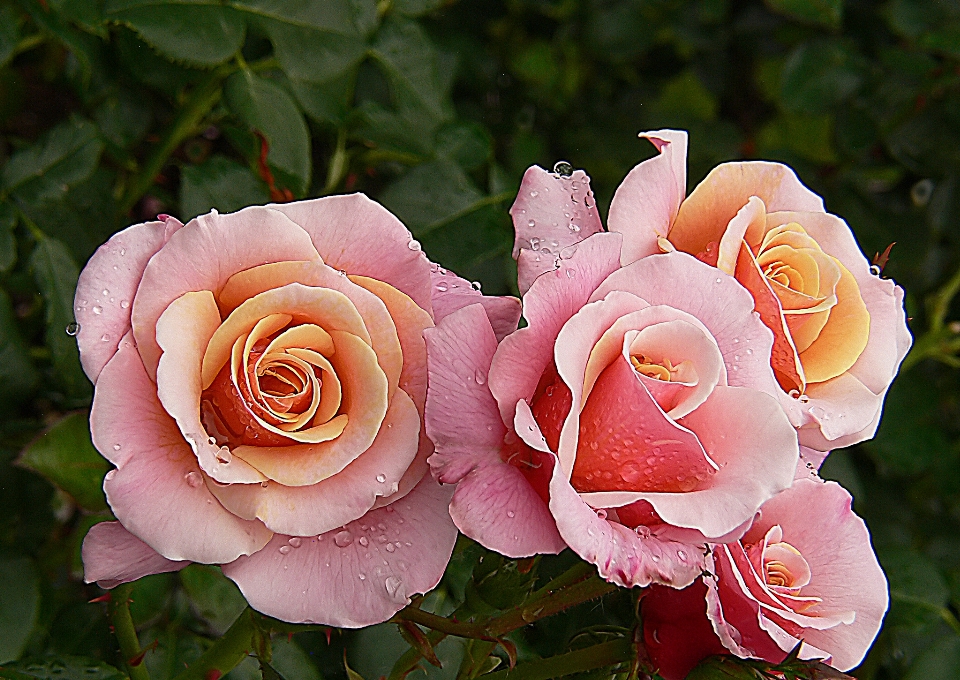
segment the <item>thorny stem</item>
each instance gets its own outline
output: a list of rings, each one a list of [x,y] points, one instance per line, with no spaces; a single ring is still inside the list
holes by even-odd
[[[175,680],[206,680],[211,677],[218,677],[225,675],[243,660],[254,648],[254,636],[257,631],[253,616],[253,611],[248,607],[240,615],[220,639],[186,670],[176,676]]]
[[[129,608],[129,599],[132,589],[132,584],[122,584],[111,591],[108,606],[109,615],[115,636],[118,642],[123,660],[131,680],[149,680],[149,675],[141,656],[142,652]]]
[[[543,659],[519,664],[514,668],[483,675],[486,680],[546,680],[628,662],[632,657],[633,646],[630,638],[622,638],[590,647]]]

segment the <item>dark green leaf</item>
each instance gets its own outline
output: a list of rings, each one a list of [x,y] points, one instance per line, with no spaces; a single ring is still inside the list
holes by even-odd
[[[37,573],[33,561],[27,558],[0,560],[0,663],[18,659],[24,650],[37,618],[40,596]]]
[[[687,675],[686,680],[762,680],[762,676],[754,669],[734,657],[726,657],[714,656],[706,659],[699,664]]]
[[[805,22],[820,24],[832,28],[840,27],[843,11],[843,0],[766,0],[767,4],[775,11]]]
[[[269,143],[268,160],[270,164],[296,178],[300,185],[293,188],[295,193],[303,193],[309,183],[311,171],[310,136],[302,114],[289,94],[276,84],[249,71],[245,70],[229,76],[224,86],[225,99],[231,111],[252,128],[262,132]]]
[[[213,0],[107,0],[103,11],[107,19],[124,24],[134,29],[151,45],[169,58],[187,63],[208,66],[219,64],[235,54],[243,43],[245,32],[245,25],[242,15],[233,9]]]
[[[6,292],[0,289],[0,403],[6,408],[23,403],[25,397],[30,394],[36,385],[38,376],[29,356],[28,349],[20,334],[11,301]]]
[[[949,445],[942,430],[938,428],[938,393],[929,389],[929,383],[918,369],[897,380],[891,388],[886,401],[884,414],[876,438],[866,446],[878,462],[894,471],[909,474],[916,474],[929,468]]]
[[[952,633],[948,633],[937,641],[918,657],[903,680],[954,680],[960,676],[960,637]]]
[[[14,232],[17,221],[17,217],[15,209],[8,203],[0,203],[0,272],[5,272],[15,263],[17,254]]]
[[[477,169],[490,158],[492,151],[492,141],[489,134],[481,125],[471,122],[458,121],[444,126],[438,131],[436,143],[437,154],[453,160],[468,172]]]
[[[300,105],[306,114],[317,121],[332,123],[339,126],[345,122],[349,114],[352,93],[353,75],[349,73],[327,82],[320,83],[290,78],[290,87]]]
[[[0,67],[4,66],[12,57],[20,37],[20,29],[22,22],[19,12],[11,5],[0,6]]]
[[[78,118],[74,118],[53,128],[34,144],[18,152],[11,157],[0,176],[0,184],[5,191],[15,193],[28,201],[53,196],[60,196],[71,186],[89,177],[96,167],[103,145],[95,126],[88,121]]]
[[[82,508],[92,511],[101,511],[107,508],[102,488],[104,475],[111,467],[109,463],[93,446],[90,435],[88,412],[78,412],[66,416],[26,447],[18,460],[19,464],[42,475],[72,496]]]
[[[418,16],[424,14],[440,7],[444,2],[444,0],[394,0],[392,8],[396,11],[409,16]]]
[[[79,405],[89,398],[90,386],[80,366],[79,353],[75,339],[66,334],[66,327],[74,321],[72,306],[79,273],[78,267],[64,244],[57,239],[46,237],[39,240],[30,258],[30,264],[37,284],[42,294],[46,308],[46,341],[51,351],[58,378],[65,390],[69,402]],[[120,338],[114,338],[113,342],[118,343]]]
[[[357,26],[353,3],[348,0],[235,0],[233,5],[258,21],[269,36],[274,48],[275,54],[285,72],[292,77],[302,80],[324,82],[344,74],[363,57],[366,47],[364,38]]]
[[[224,576],[218,567],[197,564],[190,566],[179,572],[179,577],[195,611],[207,624],[211,631],[217,635],[222,635],[246,607],[246,602],[236,585]]]
[[[268,203],[270,197],[266,186],[250,169],[220,155],[214,155],[200,166],[186,166],[182,168],[180,192],[181,218],[186,220],[198,215],[207,213],[214,208],[223,213],[233,212],[249,205]]]
[[[826,113],[855,93],[863,83],[863,73],[858,67],[853,53],[844,45],[836,41],[817,40],[803,44],[793,51],[783,68],[780,92],[780,100],[787,109],[796,112],[814,114]]]
[[[104,24],[103,5],[103,0],[48,0],[49,5],[64,16],[68,20],[80,26],[85,30],[95,34],[102,38],[108,38],[108,32]]]
[[[137,98],[129,90],[122,90],[104,99],[94,114],[94,118],[103,136],[111,143],[122,149],[126,149],[140,140],[150,127],[152,120],[152,111],[147,102]]]
[[[22,677],[37,678],[44,680],[125,680],[126,676],[115,668],[95,659],[71,656],[61,656],[52,658],[46,657],[34,660],[26,660],[13,664],[7,664],[0,672],[0,678],[4,677],[4,671],[9,670],[22,675],[11,675],[11,680],[18,680]]]
[[[288,638],[279,637],[272,640],[272,654],[271,665],[282,676],[290,680],[321,680],[321,674],[306,652],[298,645],[296,641]]]
[[[69,24],[61,14],[49,11],[47,7],[38,0],[20,0],[21,4],[41,30],[51,35],[67,49],[71,52],[76,61],[81,85],[85,87],[89,86],[95,65],[102,65],[100,53],[102,46],[99,40],[88,34],[80,31]]]
[[[481,192],[456,164],[448,160],[439,160],[414,167],[381,194],[381,201],[402,220],[415,234],[427,227],[438,224],[468,210],[484,197]]]

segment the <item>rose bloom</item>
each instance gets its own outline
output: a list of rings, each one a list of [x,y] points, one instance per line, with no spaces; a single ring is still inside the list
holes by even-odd
[[[859,665],[878,632],[888,604],[887,582],[870,545],[869,533],[862,520],[851,511],[851,496],[836,483],[805,477],[763,505],[751,528],[737,541],[714,547],[707,566],[708,575],[684,590],[655,587],[643,598],[644,642],[652,663],[666,680],[681,680],[699,661],[712,654],[731,653],[778,663],[803,640],[800,658],[820,658],[843,672]]]
[[[429,378],[426,427],[437,448],[430,462],[439,481],[458,484],[449,509],[460,530],[487,547],[512,557],[558,552],[567,546],[598,567],[602,577],[624,586],[660,583],[681,587],[691,583],[704,569],[703,543],[739,537],[763,502],[791,484],[798,461],[797,435],[775,397],[779,390],[769,363],[774,337],[753,311],[753,298],[734,278],[684,253],[658,254],[621,267],[621,235],[603,233],[585,174],[562,176],[534,167],[527,171],[512,213],[517,230],[519,275],[527,324],[498,343],[482,307],[466,306],[427,331]]]
[[[513,299],[484,298],[466,282],[431,265],[405,227],[380,205],[358,194],[204,215],[184,225],[172,218],[136,225],[115,235],[95,253],[81,274],[75,301],[83,368],[96,386],[90,423],[94,445],[117,468],[108,472],[103,488],[118,522],[94,525],[82,545],[86,579],[108,588],[150,573],[176,570],[192,562],[220,564],[255,609],[284,620],[356,627],[383,621],[441,579],[457,534],[446,512],[450,494],[425,474],[432,447],[422,426],[427,374],[423,331],[458,307],[481,300],[502,333],[516,326],[520,305]],[[432,280],[445,279],[444,294]]]
[[[823,452],[869,439],[877,430],[883,398],[911,344],[903,307],[903,290],[872,272],[845,221],[824,211],[822,199],[803,185],[792,170],[782,164],[758,161],[719,164],[686,198],[686,132],[665,130],[641,134],[655,145],[659,154],[633,168],[618,189],[609,210],[609,230],[623,234],[622,264],[671,249],[687,252],[735,277],[751,294],[762,320],[775,333],[771,363],[783,394],[781,400],[799,434],[801,444]]]

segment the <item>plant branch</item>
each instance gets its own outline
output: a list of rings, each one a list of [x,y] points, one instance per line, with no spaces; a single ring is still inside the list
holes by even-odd
[[[149,674],[143,662],[142,652],[129,609],[129,599],[132,589],[132,584],[128,583],[116,587],[111,591],[108,606],[108,611],[114,633],[119,645],[122,658],[131,680],[149,680]]]
[[[632,657],[633,649],[632,641],[628,638],[623,638],[544,659],[519,664],[514,668],[488,674],[482,677],[486,680],[546,680],[614,665],[629,661]]]
[[[240,615],[220,639],[185,671],[176,676],[175,680],[207,680],[210,676],[218,677],[227,673],[239,664],[254,648],[254,637],[257,631],[253,611],[248,607]],[[217,670],[221,675],[216,675]]]
[[[414,231],[414,235],[419,238],[450,224],[457,220],[486,206],[497,204],[516,196],[516,192],[508,191],[495,194],[493,194],[480,199],[466,207],[454,213]]]

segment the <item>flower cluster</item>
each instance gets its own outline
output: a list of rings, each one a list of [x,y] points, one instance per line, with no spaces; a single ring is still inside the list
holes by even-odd
[[[613,584],[650,587],[642,599],[646,653],[665,679],[681,678],[704,656],[725,652],[778,662],[802,641],[801,657],[826,659],[841,671],[858,665],[878,630],[887,606],[886,582],[847,491],[815,474],[830,449],[869,439],[876,429],[885,393],[910,345],[899,288],[872,271],[846,225],[784,165],[745,161],[718,166],[686,197],[686,133],[662,131],[645,134],[659,153],[632,169],[613,199],[605,231],[584,171],[528,169],[512,211],[522,308],[516,299],[483,296],[462,279],[430,263],[404,226],[381,206],[357,194],[203,216],[185,225],[170,217],[128,228],[99,249],[82,273],[76,301],[84,369],[97,386],[90,422],[96,447],[116,466],[104,483],[117,522],[95,525],[84,542],[85,577],[106,587],[195,562],[220,564],[256,609],[282,619],[359,627],[384,620],[440,580],[459,531],[509,558],[573,550]]]

